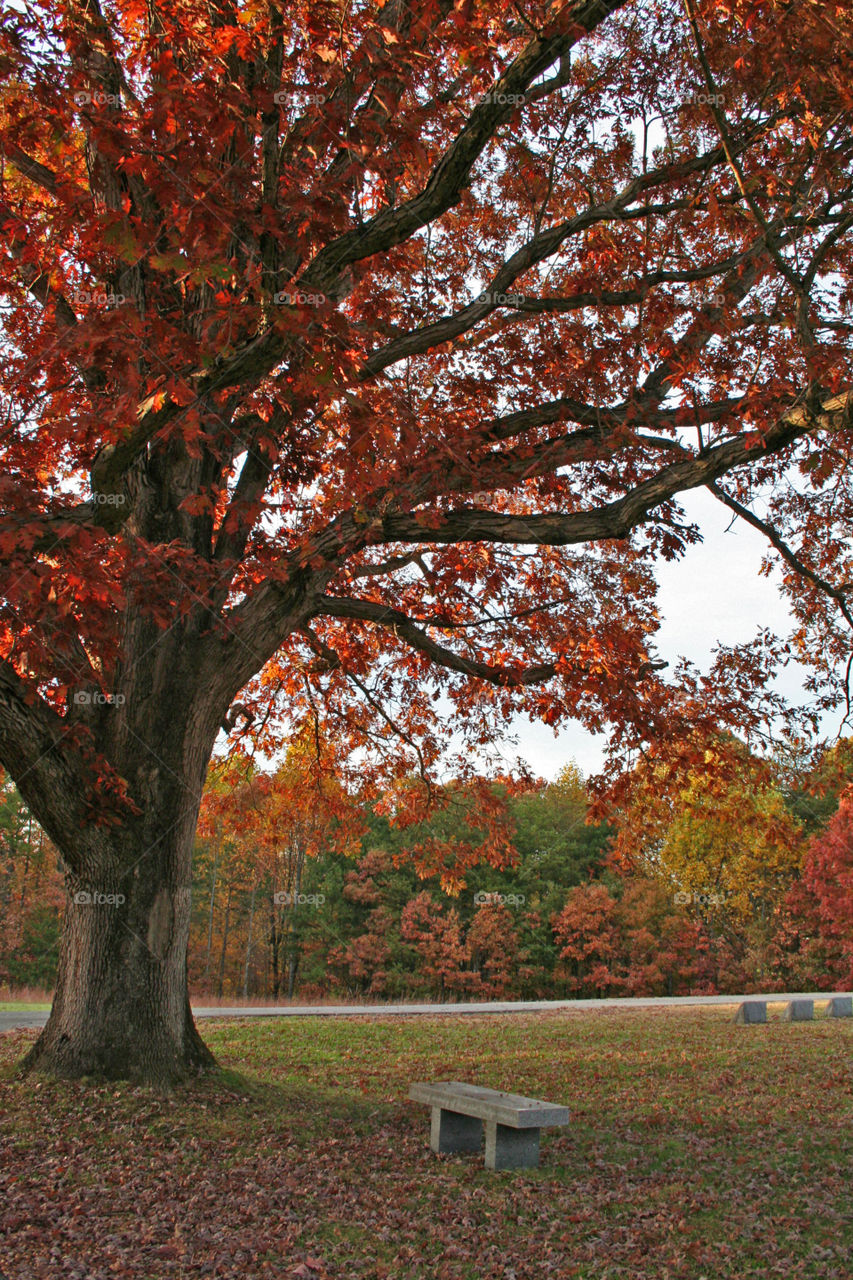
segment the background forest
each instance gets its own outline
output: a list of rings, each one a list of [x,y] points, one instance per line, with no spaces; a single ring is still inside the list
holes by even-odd
[[[313,743],[298,737],[275,772],[260,771],[244,756],[214,763],[208,776],[196,849],[189,968],[195,998],[300,999],[439,999],[547,998],[849,988],[853,980],[853,795],[849,739],[826,755],[805,789],[787,786],[744,753],[737,774],[706,767],[675,789],[655,786],[654,770],[635,786],[629,807],[607,821],[599,820],[593,797],[575,765],[566,765],[555,781],[451,783],[444,788],[428,821],[405,824],[407,782],[397,792],[367,799],[354,780],[318,768]],[[8,779],[0,791],[0,985],[11,991],[52,987],[65,895],[61,861]]]

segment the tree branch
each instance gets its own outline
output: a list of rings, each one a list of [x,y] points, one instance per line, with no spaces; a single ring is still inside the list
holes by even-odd
[[[799,575],[812,583],[821,592],[835,601],[849,626],[853,631],[853,615],[847,602],[848,591],[835,587],[805,563],[784,540],[774,527],[721,488],[722,487],[713,480],[707,484],[708,489],[725,505],[753,527],[763,534],[791,568]]]
[[[381,521],[382,541],[427,544],[445,544],[472,541],[565,545],[626,537],[653,509],[684,491],[705,485],[738,466],[778,452],[803,435],[830,420],[849,426],[852,420],[853,392],[826,397],[820,406],[820,420],[804,406],[794,407],[772,428],[764,432],[759,445],[753,433],[725,441],[700,454],[670,464],[619,499],[594,509],[564,514],[507,515],[468,509],[387,514]]]
[[[315,616],[324,616],[375,623],[391,630],[412,648],[422,653],[436,664],[463,675],[476,677],[500,687],[524,687],[543,682],[553,677],[561,667],[556,660],[519,669],[485,662],[463,656],[435,641],[407,615],[394,608],[364,599],[323,595],[319,600]],[[638,679],[652,671],[667,666],[664,661],[644,662],[638,672]]]
[[[80,833],[87,821],[86,802],[90,797],[90,787],[83,768],[68,743],[62,745],[73,726],[57,714],[18,674],[9,662],[0,659],[0,762],[13,778],[25,802],[39,814],[39,821],[53,841],[64,850],[74,850],[79,845]]]

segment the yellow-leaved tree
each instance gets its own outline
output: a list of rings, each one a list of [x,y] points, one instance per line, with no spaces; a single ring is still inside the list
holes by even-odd
[[[800,822],[788,807],[765,762],[753,758],[739,744],[728,741],[707,747],[702,766],[686,770],[674,779],[650,762],[639,772],[630,807],[625,813],[617,842],[619,860],[670,885],[675,900],[721,926],[726,924],[739,931],[764,933],[783,904],[786,893],[800,872],[806,844]]]

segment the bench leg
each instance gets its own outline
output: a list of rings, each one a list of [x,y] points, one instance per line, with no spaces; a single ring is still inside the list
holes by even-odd
[[[536,1128],[517,1129],[491,1121],[486,1123],[485,1168],[495,1170],[538,1167],[539,1159],[540,1129]]]
[[[430,1148],[437,1153],[448,1153],[466,1151],[480,1151],[483,1139],[483,1122],[479,1119],[438,1107],[432,1107]]]

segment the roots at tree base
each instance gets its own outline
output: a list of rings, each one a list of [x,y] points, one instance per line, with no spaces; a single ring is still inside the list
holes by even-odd
[[[99,1078],[159,1086],[171,1086],[217,1069],[216,1059],[199,1034],[187,999],[184,1025],[178,1036],[169,1036],[167,1027],[161,1023],[158,1034],[157,1017],[147,1017],[139,1024],[127,1023],[120,1034],[116,1034],[116,1018],[99,1018],[96,1011],[84,1010],[69,1031],[67,1017],[55,1017],[56,1006],[38,1039],[20,1064],[21,1075],[33,1073],[59,1079]]]

